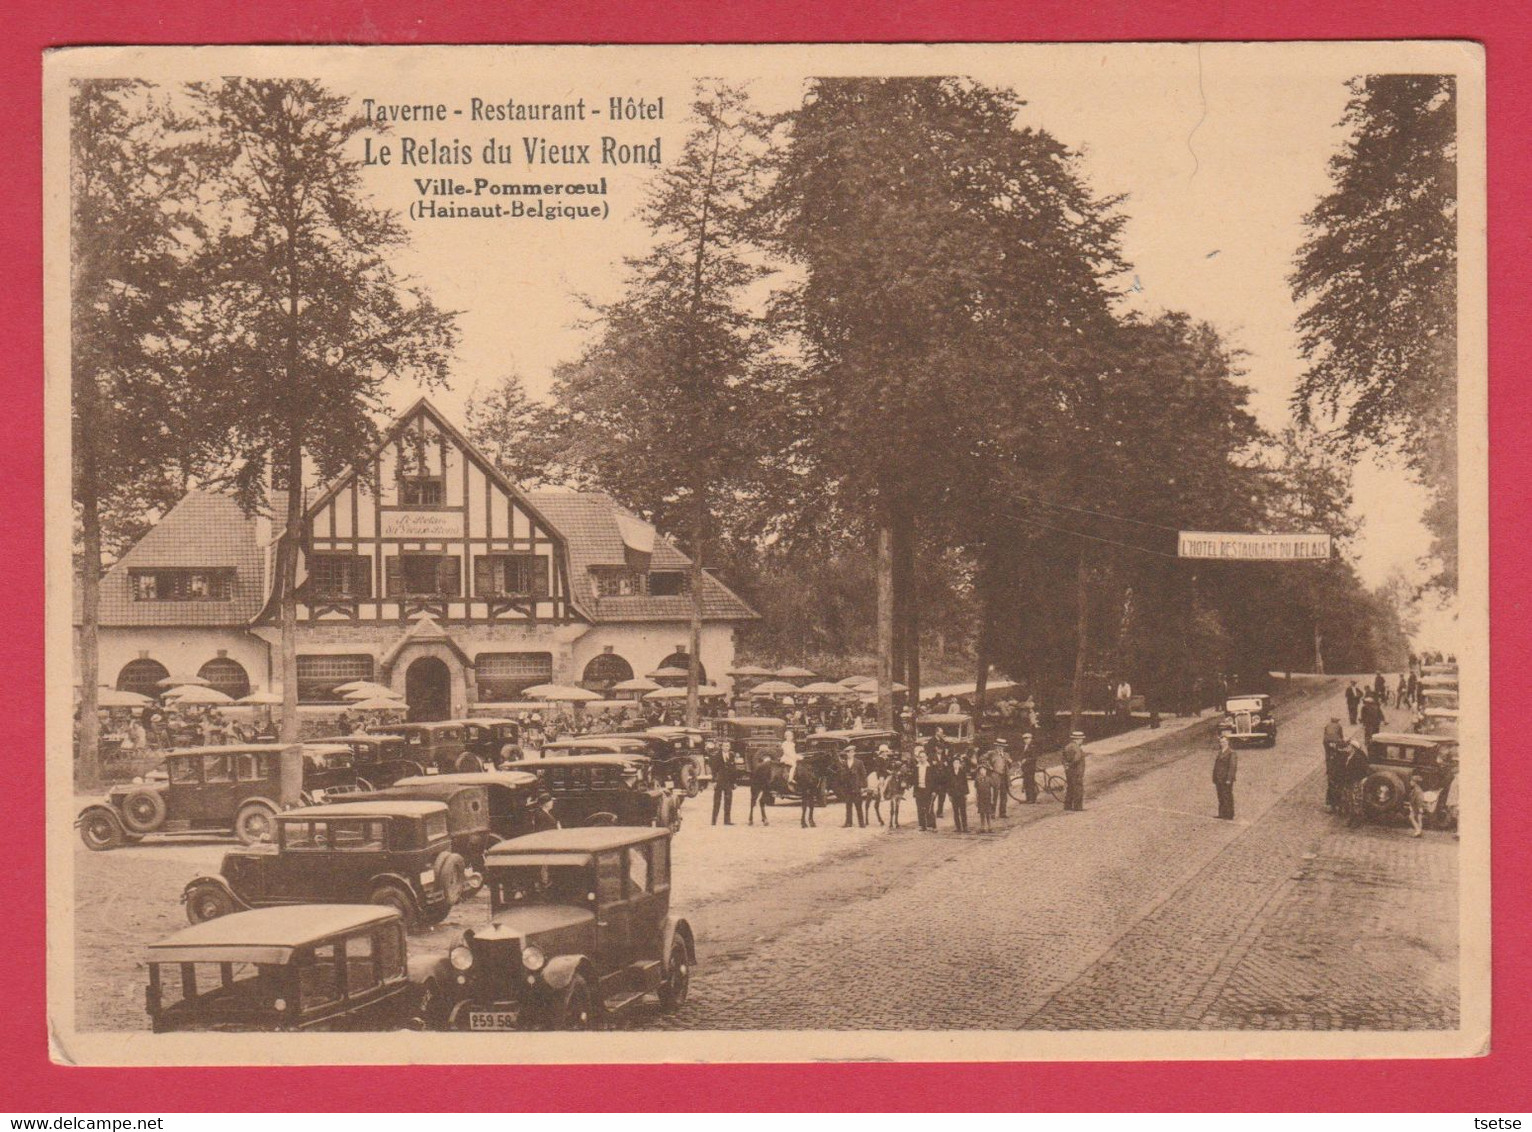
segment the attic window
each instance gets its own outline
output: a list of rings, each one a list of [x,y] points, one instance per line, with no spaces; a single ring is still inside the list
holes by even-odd
[[[591,573],[598,597],[641,596],[646,592],[645,583],[646,575],[640,572],[620,567],[591,567]]]
[[[648,590],[651,596],[683,596],[689,592],[688,575],[683,571],[651,571],[648,576]]]
[[[399,504],[403,506],[442,506],[445,502],[444,477],[427,475],[400,476],[398,482]]]
[[[232,597],[234,570],[219,568],[183,568],[179,569],[133,570],[128,573],[134,601],[229,601]]]

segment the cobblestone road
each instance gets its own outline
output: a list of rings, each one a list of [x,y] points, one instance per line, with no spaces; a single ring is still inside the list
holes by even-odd
[[[1282,711],[1283,737],[1277,749],[1240,752],[1237,822],[1214,820],[1210,741],[1205,727],[1094,763],[1086,812],[1066,815],[1055,806],[1024,808],[1011,828],[992,837],[901,833],[801,878],[788,877],[690,909],[705,945],[690,1002],[677,1018],[654,1023],[692,1028],[967,1028],[1034,1029],[1440,1028],[1456,1026],[1456,842],[1441,832],[1416,841],[1399,828],[1346,829],[1323,810],[1317,736],[1337,697],[1302,700]]]

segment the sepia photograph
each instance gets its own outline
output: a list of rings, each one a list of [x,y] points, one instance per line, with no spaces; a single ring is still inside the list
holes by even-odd
[[[535,47],[73,47],[44,59],[49,1009],[52,1059],[69,1065],[1472,1057],[1490,1052],[1489,669],[1483,49],[1467,42]]]

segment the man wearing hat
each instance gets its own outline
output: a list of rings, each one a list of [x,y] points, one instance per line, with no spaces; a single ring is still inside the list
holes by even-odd
[[[1022,737],[1022,743],[1019,755],[1025,802],[1029,804],[1035,804],[1038,797],[1038,785],[1036,776],[1038,767],[1038,756],[1033,747],[1033,733],[1027,732]]]
[[[1008,784],[1010,764],[1008,741],[1004,736],[995,738],[994,745],[988,755],[988,768],[991,778],[992,790],[998,794],[996,815],[1003,818],[1007,815]]]
[[[1327,779],[1326,808],[1333,813],[1342,803],[1342,788],[1341,781],[1346,755],[1344,730],[1338,716],[1332,716],[1324,729],[1322,738]]]
[[[1224,820],[1234,820],[1234,784],[1237,772],[1237,758],[1230,742],[1230,732],[1226,729],[1220,729],[1218,741],[1218,751],[1213,764],[1212,777],[1218,802],[1218,818]]]
[[[836,778],[836,786],[845,802],[846,814],[843,828],[852,827],[854,813],[859,827],[866,827],[866,814],[864,796],[867,774],[866,767],[858,757],[854,747],[847,745],[842,752]]]
[[[917,810],[917,815],[920,831],[934,830],[935,822],[932,806],[932,793],[934,781],[934,769],[931,764],[924,743],[917,743],[914,750],[914,763],[911,778]]]
[[[1083,811],[1084,791],[1085,756],[1083,749],[1084,733],[1077,730],[1071,732],[1070,738],[1063,751],[1066,783],[1065,810]]]

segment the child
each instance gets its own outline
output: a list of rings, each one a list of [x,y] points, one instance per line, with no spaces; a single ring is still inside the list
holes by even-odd
[[[905,768],[902,762],[894,760],[891,764],[883,786],[884,798],[889,801],[889,822],[888,827],[890,831],[900,828],[900,808],[905,788],[904,780]]]
[[[975,790],[980,832],[992,832],[991,820],[995,809],[994,778],[990,769],[981,765],[975,770]]]
[[[887,774],[882,753],[872,761],[872,767],[866,776],[864,794],[864,803],[870,803],[879,825],[885,824],[882,814],[882,801]]]
[[[1423,819],[1426,806],[1426,801],[1421,777],[1418,772],[1411,774],[1407,802],[1409,810],[1409,818],[1412,828],[1412,836],[1418,838],[1422,836]]]

